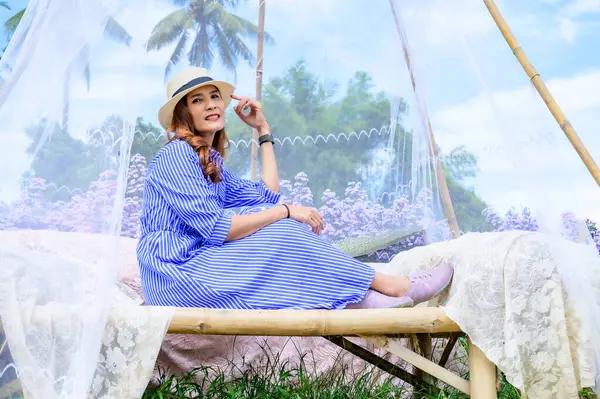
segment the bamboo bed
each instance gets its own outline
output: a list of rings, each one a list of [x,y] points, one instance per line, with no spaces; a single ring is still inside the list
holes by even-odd
[[[357,345],[347,341],[344,337],[360,337],[411,364],[428,375],[438,379],[475,399],[485,399],[496,398],[496,367],[476,346],[469,342],[469,361],[470,377],[469,382],[443,367],[401,345],[394,339],[414,334],[449,338],[448,348],[454,345],[457,336],[462,333],[460,327],[445,315],[444,311],[438,307],[418,307],[405,309],[316,310],[235,310],[180,308],[176,309],[167,332],[171,334],[237,335],[289,336],[321,336],[389,373],[398,377],[418,387],[437,389],[434,385],[420,381],[419,377],[391,364]]]

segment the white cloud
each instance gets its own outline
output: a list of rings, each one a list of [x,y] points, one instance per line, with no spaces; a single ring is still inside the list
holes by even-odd
[[[572,19],[564,16],[557,17],[558,21],[558,25],[561,36],[570,43],[574,42],[578,32],[580,28],[580,24]]]
[[[476,191],[495,207],[506,209],[512,205],[538,207],[549,212],[572,210],[585,217],[600,218],[600,191],[574,150],[536,93],[529,87],[521,87],[516,89],[483,93],[437,112],[432,118],[439,143],[447,149],[464,144],[478,156],[481,171],[474,183]],[[600,162],[600,136],[597,131],[600,124],[600,99],[596,94],[600,89],[600,69],[565,78],[550,80],[547,84],[593,157]]]
[[[571,0],[563,2],[554,17],[557,24],[556,29],[549,25],[550,29],[554,29],[559,37],[572,44],[575,42],[576,37],[597,28],[600,22],[588,19],[589,17],[600,13],[600,0]]]
[[[526,154],[526,163],[533,166],[529,174],[537,178],[530,186],[565,204],[569,204],[565,187],[572,185],[586,215],[600,218],[595,191],[569,144],[531,88],[518,85],[526,79],[506,47],[481,0],[404,0],[396,2],[403,16],[420,79],[420,89],[432,113],[437,140],[445,150],[465,143],[480,156],[482,175],[476,182],[485,200],[500,207],[515,203],[529,205],[525,183],[518,180],[522,172],[512,164],[511,155]],[[315,71],[322,80],[333,80],[343,84],[355,70],[366,70],[374,79],[376,87],[410,99],[412,91],[388,1],[371,2],[367,11],[363,3],[338,0],[269,0],[266,9],[266,30],[275,37],[276,44],[265,46],[265,83],[271,76],[279,76],[300,57],[305,58],[311,71]],[[166,2],[155,2],[154,8],[148,11],[143,21],[132,9],[118,19],[136,38],[131,50],[120,44],[111,44],[102,52],[92,76],[92,87],[88,94],[81,85],[76,87],[72,115],[75,132],[98,124],[107,116],[133,105],[137,114],[156,124],[156,111],[164,99],[163,72],[173,47],[147,54],[140,52],[140,46],[156,22],[174,7]],[[597,110],[600,105],[600,72],[593,72],[548,82],[551,89],[596,159],[600,161],[600,149],[596,129],[600,122]],[[485,95],[475,96],[481,85],[467,61],[461,38],[469,37],[475,54],[486,58],[483,67],[497,109],[491,108]],[[254,95],[255,70],[242,62],[238,69],[238,93]],[[513,28],[543,25],[537,16],[521,15],[519,19],[509,19]],[[566,17],[560,27],[566,38],[576,38],[578,22]],[[257,18],[256,3],[249,2],[235,13],[256,22]],[[218,77],[231,78],[230,74],[215,64],[212,72]],[[512,142],[506,154],[501,152],[506,136]],[[411,121],[416,127],[422,121],[413,113]],[[140,67],[136,70],[124,70],[133,64]]]
[[[592,13],[600,13],[600,0],[574,0],[564,6],[563,12],[568,15],[575,16]]]

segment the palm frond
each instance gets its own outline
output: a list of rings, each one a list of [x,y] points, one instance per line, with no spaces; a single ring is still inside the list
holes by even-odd
[[[234,72],[235,78],[237,78],[236,69],[237,60],[237,56],[231,52],[231,42],[225,33],[217,26],[213,26],[214,37],[217,49],[222,63],[225,67],[227,69]]]
[[[185,48],[187,43],[188,37],[188,32],[184,31],[179,40],[167,64],[165,71],[165,81],[168,80],[168,77],[173,67],[178,63]]]
[[[159,50],[165,46],[175,41],[190,24],[191,16],[188,9],[181,9],[175,11],[168,15],[160,21],[154,27],[146,45],[147,51],[154,50]]]
[[[7,38],[9,38],[13,35],[17,28],[24,14],[26,9],[25,8],[18,12],[6,21],[4,25]]]
[[[239,34],[243,33],[243,28],[233,16],[233,15],[226,10],[222,5],[216,2],[211,2],[206,4],[204,8],[205,19],[213,25],[218,25],[224,31],[226,35]]]
[[[11,10],[10,6],[5,2],[4,1],[0,1],[0,7],[3,7],[9,10]]]
[[[248,62],[249,66],[255,66],[256,60],[253,53],[241,39],[238,35],[231,38],[231,48],[235,54],[241,56],[244,60]]]
[[[235,18],[247,36],[253,38],[257,38],[258,34],[258,26],[249,21],[238,16],[234,14],[229,14],[234,18]],[[270,44],[274,44],[275,42],[274,38],[265,31],[264,34],[264,39],[265,43]]]
[[[228,6],[232,8],[236,8],[242,1],[246,1],[244,0],[211,0],[214,2],[224,6]]]
[[[105,27],[104,33],[105,35],[125,44],[128,46],[131,44],[132,37],[122,25],[117,22],[114,18],[110,17],[109,18]]]
[[[205,21],[195,21],[198,25],[197,33],[195,37],[188,55],[188,59],[191,65],[199,66],[207,68],[211,67],[213,59],[213,54],[210,45],[210,41],[208,29],[208,26]]]

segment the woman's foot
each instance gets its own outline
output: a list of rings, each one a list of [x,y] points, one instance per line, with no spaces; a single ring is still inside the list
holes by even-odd
[[[408,279],[410,283],[408,291],[403,295],[410,298],[414,301],[415,305],[429,300],[441,294],[442,291],[449,285],[452,280],[454,269],[449,263],[442,263],[441,265],[429,270],[416,272],[409,275]]]
[[[388,308],[398,308],[413,307],[414,303],[412,299],[406,296],[398,297],[388,296],[373,290],[368,290],[363,300],[357,303],[347,305],[345,309],[365,309]]]

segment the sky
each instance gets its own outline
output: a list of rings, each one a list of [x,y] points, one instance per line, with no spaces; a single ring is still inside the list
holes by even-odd
[[[504,210],[511,206],[533,206],[550,213],[566,209],[577,211],[580,215],[600,220],[600,191],[524,73],[480,0],[393,0],[405,32],[417,83],[417,94],[413,93],[398,33],[388,0],[266,0],[266,30],[276,41],[265,45],[263,82],[282,74],[300,58],[324,82],[339,84],[341,89],[357,70],[371,74],[376,89],[384,91],[391,98],[404,98],[411,110],[402,122],[426,142],[426,121],[430,120],[437,142],[445,152],[463,145],[478,157],[480,173],[467,183],[492,206]],[[600,0],[497,0],[497,4],[520,43],[593,157],[600,163],[600,53],[597,48],[600,31]],[[101,40],[91,51],[91,84],[89,92],[81,78],[72,87],[72,130],[84,132],[112,113],[130,112],[157,124],[156,113],[164,99],[164,70],[174,46],[146,54],[139,50],[155,24],[175,8],[169,1],[156,0],[127,0],[125,9],[114,16],[135,38],[130,48],[109,40]],[[255,95],[254,67],[241,61],[235,77],[221,67],[216,56],[211,71],[214,77],[234,81],[237,95]],[[258,19],[257,0],[244,3],[235,10],[236,14],[255,23]],[[0,10],[0,20],[4,20],[27,3],[22,0],[9,0],[12,11]],[[22,165],[17,159],[20,149],[5,150],[10,157],[0,162]],[[255,52],[256,42],[248,41],[251,50]],[[174,70],[187,66],[182,61]],[[66,43],[61,51],[69,51]]]

